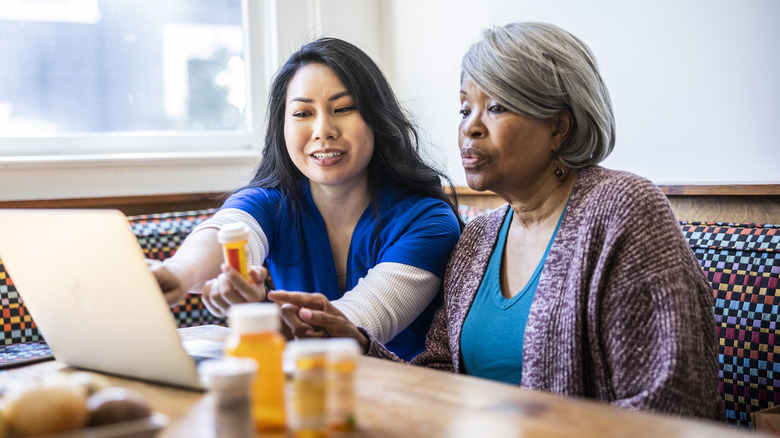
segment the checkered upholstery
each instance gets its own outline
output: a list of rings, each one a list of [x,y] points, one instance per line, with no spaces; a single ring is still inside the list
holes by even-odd
[[[216,209],[133,216],[128,217],[131,227],[139,242],[148,259],[165,260],[174,254],[188,234],[199,224],[215,213]],[[225,325],[225,318],[218,318],[212,315],[204,306],[199,295],[189,294],[180,304],[171,308],[172,313],[179,327],[187,327],[208,324],[216,324]]]
[[[681,222],[682,230],[713,289],[716,325],[719,335],[720,390],[729,422],[740,426],[750,426],[750,413],[780,404],[780,296],[777,291],[780,274],[780,225]]]
[[[0,318],[3,328],[1,346],[5,346],[17,344],[41,342],[43,339],[34,322],[24,306],[18,293],[1,260],[0,261],[0,303],[2,306],[2,318]]]

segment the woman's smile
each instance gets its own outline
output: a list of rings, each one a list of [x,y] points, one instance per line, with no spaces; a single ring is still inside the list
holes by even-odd
[[[340,151],[318,151],[309,155],[315,163],[320,166],[332,166],[337,164],[342,161],[347,153]]]

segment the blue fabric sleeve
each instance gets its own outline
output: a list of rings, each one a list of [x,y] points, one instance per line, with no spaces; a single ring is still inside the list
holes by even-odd
[[[442,278],[451,251],[458,239],[460,234],[459,224],[454,213],[446,203],[432,198],[407,198],[399,204],[395,205],[390,212],[382,217],[384,223],[382,232],[385,245],[380,252],[377,259],[377,263],[386,262],[394,262],[410,265],[429,271]]]

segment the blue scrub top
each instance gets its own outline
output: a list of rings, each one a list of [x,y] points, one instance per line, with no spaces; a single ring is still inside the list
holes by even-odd
[[[383,189],[380,194],[377,217],[372,204],[364,211],[353,232],[347,263],[347,276],[344,291],[340,291],[333,257],[325,224],[312,198],[309,184],[307,180],[301,183],[303,195],[302,201],[295,212],[283,205],[283,194],[277,189],[249,188],[238,191],[227,200],[222,207],[239,209],[251,215],[265,232],[269,246],[266,260],[276,288],[292,291],[318,292],[333,300],[340,298],[343,292],[351,290],[377,263],[390,262],[406,264],[427,270],[442,278],[451,251],[459,237],[460,229],[456,216],[447,204],[439,200],[405,192],[393,187]],[[441,290],[434,300],[416,320],[387,344],[387,348],[408,361],[423,350],[425,338],[435,312],[442,300]]]

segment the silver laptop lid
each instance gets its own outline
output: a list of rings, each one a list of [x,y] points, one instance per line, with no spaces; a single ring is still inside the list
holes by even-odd
[[[24,303],[56,358],[72,366],[124,376],[191,388],[202,388],[195,363],[183,348],[174,319],[154,277],[146,266],[144,255],[124,215],[115,210],[15,209],[0,209],[0,256]]]

